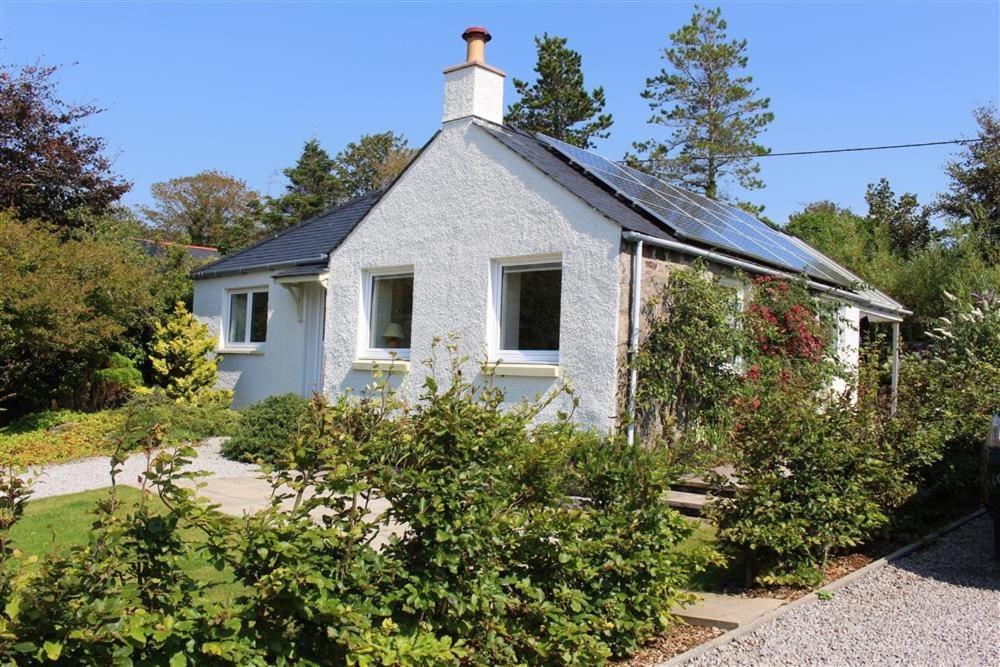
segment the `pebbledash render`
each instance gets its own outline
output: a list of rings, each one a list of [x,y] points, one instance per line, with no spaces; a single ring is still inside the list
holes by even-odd
[[[739,291],[737,276],[796,275],[795,271],[725,247],[686,240],[663,216],[608,184],[581,151],[579,155],[551,140],[502,125],[504,73],[485,63],[486,29],[466,29],[467,62],[446,69],[442,126],[400,176],[387,188],[344,204],[195,271],[194,313],[218,336],[219,384],[234,391],[236,405],[248,405],[274,393],[359,392],[372,383],[373,370],[391,370],[390,380],[411,400],[420,396],[434,339],[454,334],[470,359],[463,373],[476,379],[491,371],[511,402],[536,396],[568,379],[578,399],[574,419],[602,429],[613,428],[627,409],[636,382],[625,370],[628,354],[643,333],[639,306],[663,285],[672,269],[699,261]],[[856,366],[861,318],[898,323],[908,311],[890,298],[863,285],[825,282],[821,276],[806,276],[817,295],[838,302],[842,320],[836,352],[846,367]],[[570,398],[562,395],[542,418],[571,408]],[[819,254],[795,239],[804,254]]]

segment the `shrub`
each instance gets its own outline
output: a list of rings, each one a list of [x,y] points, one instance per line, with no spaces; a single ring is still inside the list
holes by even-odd
[[[0,304],[0,402],[16,416],[55,405],[82,408],[90,402],[87,389],[94,375],[112,352],[126,350],[138,343],[136,330],[155,308],[151,287],[154,265],[133,243],[129,247],[84,233],[63,241],[53,229],[42,224],[18,222],[5,212],[0,213],[0,283],[3,287],[3,298]]]
[[[752,343],[747,352],[747,371],[736,402],[736,419],[731,456],[736,480],[718,478],[709,514],[715,520],[721,547],[746,567],[747,583],[813,585],[822,579],[821,569],[832,551],[860,544],[888,519],[878,501],[889,471],[870,434],[850,392],[840,396],[830,394],[830,380],[839,371],[828,355],[829,313],[803,286],[769,278],[754,280],[752,300],[747,310],[747,330]]]
[[[216,381],[217,359],[214,354],[215,342],[206,325],[198,321],[186,308],[183,303],[178,302],[172,315],[164,322],[156,325],[150,355],[150,361],[158,384],[165,388],[169,396],[176,398],[191,399],[199,392],[212,386]]]
[[[667,478],[657,460],[661,453],[626,447],[620,439],[579,431],[561,417],[555,424],[535,425],[534,418],[556,395],[503,410],[503,393],[491,385],[476,388],[459,373],[463,361],[454,355],[447,379],[440,387],[431,373],[419,404],[403,404],[386,384],[358,397],[343,396],[330,405],[320,396],[311,401],[270,480],[276,490],[270,507],[240,522],[222,518],[194,499],[183,470],[194,451],[188,448],[153,456],[146,476],[169,510],[164,516],[142,505],[120,518],[114,494],[99,509],[89,544],[43,561],[36,575],[15,580],[1,610],[0,649],[26,665],[53,659],[71,663],[210,664],[602,664],[609,656],[627,654],[667,625],[690,569],[706,561],[706,555],[679,556],[673,548],[691,532],[690,524],[666,505]],[[178,567],[194,547],[177,533],[185,525],[205,532],[204,552],[235,579],[231,595],[222,605]],[[140,442],[150,453],[163,439],[155,426]],[[380,548],[376,547],[381,528],[403,526]],[[115,467],[130,443],[124,436],[116,441]],[[569,498],[569,484],[586,491],[585,498]]]
[[[270,464],[277,464],[286,451],[298,431],[299,422],[310,401],[296,394],[288,393],[269,397],[240,411],[238,423],[234,429],[232,438],[223,445],[222,451],[225,456],[238,460],[263,461]]]
[[[106,366],[95,373],[94,404],[98,409],[118,406],[127,400],[133,389],[143,386],[143,378],[142,373],[131,359],[119,353],[112,353]]]
[[[692,269],[679,269],[672,272],[665,287],[644,305],[647,329],[633,364],[638,372],[636,421],[643,439],[648,442],[661,438],[668,440],[672,452],[682,452],[688,459],[724,447],[731,422],[731,397],[739,380],[734,362],[742,354],[744,337],[740,322],[738,295],[732,290],[723,286],[700,265]]]
[[[231,409],[232,392],[224,390],[213,390],[203,389],[190,400],[175,401],[163,389],[154,389],[137,394],[121,411],[129,416],[136,431],[142,433],[157,425],[163,429],[165,443],[172,445],[183,443],[195,443],[210,437],[231,435],[238,421],[238,414]]]

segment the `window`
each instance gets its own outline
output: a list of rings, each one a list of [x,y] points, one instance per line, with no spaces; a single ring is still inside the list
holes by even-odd
[[[259,346],[266,341],[268,312],[268,292],[264,290],[247,290],[229,292],[229,307],[226,344],[230,346]]]
[[[495,344],[496,354],[501,360],[516,363],[559,363],[561,282],[561,263],[522,262],[518,261],[498,264],[494,278],[495,311],[497,332]]]
[[[394,273],[380,274],[369,275],[366,292],[366,324],[365,349],[363,356],[371,358],[389,358],[394,355],[402,359],[408,359],[410,351],[413,297],[413,274]]]

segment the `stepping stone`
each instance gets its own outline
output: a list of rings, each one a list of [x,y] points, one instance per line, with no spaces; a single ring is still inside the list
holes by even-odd
[[[706,495],[681,491],[670,490],[667,497],[669,506],[679,509],[690,510],[700,513],[704,507],[706,500]]]
[[[685,620],[687,624],[721,628],[727,630],[735,629],[785,604],[785,600],[769,598],[750,598],[708,593],[699,593],[700,601],[686,607],[675,607],[671,613]]]

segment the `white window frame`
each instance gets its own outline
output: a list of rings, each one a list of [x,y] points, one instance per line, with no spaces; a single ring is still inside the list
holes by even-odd
[[[265,348],[267,342],[250,342],[254,294],[263,293],[268,295],[268,309],[265,333],[265,340],[267,336],[267,328],[269,324],[271,306],[269,289],[267,285],[225,289],[225,299],[223,325],[220,333],[221,343],[221,349],[245,351],[249,350],[260,351]],[[239,294],[248,294],[245,319],[246,342],[235,342],[229,340],[230,330],[230,324],[232,317],[232,297]]]
[[[373,309],[374,286],[376,278],[407,277],[414,278],[414,297],[416,285],[413,267],[408,266],[367,269],[363,274],[362,287],[360,320],[358,330],[358,360],[381,360],[398,359],[407,362],[410,358],[411,348],[374,348],[370,346]],[[411,311],[411,346],[412,344],[412,326],[413,314]]]
[[[489,353],[489,361],[494,362],[521,364],[535,364],[558,365],[560,361],[560,352],[564,341],[560,331],[560,350],[502,350],[501,324],[503,299],[503,274],[505,268],[532,265],[550,265],[553,269],[557,267],[562,272],[564,268],[561,255],[557,254],[494,259],[491,263],[490,302],[488,327]],[[565,287],[565,281],[561,282],[560,301]],[[562,323],[562,308],[560,308],[560,330]]]

